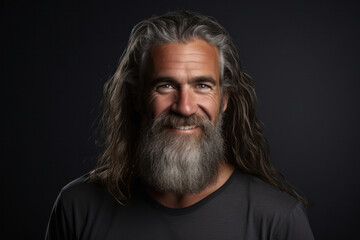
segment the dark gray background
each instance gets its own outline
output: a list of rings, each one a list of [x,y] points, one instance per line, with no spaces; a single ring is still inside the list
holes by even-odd
[[[39,239],[43,238],[52,206],[62,186],[93,168],[98,151],[91,136],[98,116],[103,84],[114,71],[133,25],[145,18],[171,10],[188,9],[212,16],[228,29],[238,47],[245,71],[254,77],[259,101],[259,115],[265,126],[265,133],[270,142],[273,162],[315,205],[309,208],[311,226],[317,239],[355,239],[360,236],[358,228],[360,223],[359,190],[359,93],[359,4],[355,1],[194,1],[180,1],[172,2],[164,1],[97,1],[69,2],[59,1],[27,2],[1,1],[1,32],[2,134],[3,138],[1,168],[1,233],[11,239]]]

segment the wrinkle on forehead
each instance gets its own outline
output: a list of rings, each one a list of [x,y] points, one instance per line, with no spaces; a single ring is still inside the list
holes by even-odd
[[[158,76],[160,74],[161,76],[163,71],[174,69],[187,69],[194,70],[202,68],[205,64],[208,67],[216,70],[217,76],[212,77],[219,79],[219,67],[220,63],[217,48],[203,40],[199,39],[192,40],[194,41],[183,43],[167,43],[156,46],[149,52],[149,57],[147,63],[147,69],[149,70],[159,69],[161,72],[151,72],[149,77],[154,77],[154,75]],[[157,68],[156,66],[162,66],[161,68]],[[153,65],[149,69],[149,65]]]

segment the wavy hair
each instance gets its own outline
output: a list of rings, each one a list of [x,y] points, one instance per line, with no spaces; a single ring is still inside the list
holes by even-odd
[[[150,49],[157,45],[177,42],[186,43],[197,38],[204,40],[210,44],[216,46],[219,54],[221,74],[220,81],[222,92],[228,95],[228,105],[223,117],[223,132],[225,144],[225,159],[242,172],[254,175],[307,204],[307,200],[299,194],[280,172],[276,170],[270,161],[269,146],[256,117],[256,97],[254,89],[253,80],[242,70],[237,50],[227,31],[213,19],[200,14],[186,11],[171,12],[161,16],[156,16],[141,22],[134,27],[131,33],[127,47],[122,55],[116,72],[106,83],[104,87],[103,113],[99,125],[103,141],[104,149],[98,160],[98,164],[92,175],[93,179],[101,180],[107,186],[108,190],[120,204],[126,204],[131,198],[131,188],[136,177],[135,164],[135,155],[137,140],[139,134],[140,118],[134,108],[133,100],[140,94],[144,84],[140,79],[141,65]]]

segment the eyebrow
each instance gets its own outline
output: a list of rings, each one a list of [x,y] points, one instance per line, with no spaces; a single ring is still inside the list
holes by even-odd
[[[196,77],[190,80],[191,83],[209,83],[215,86],[216,84],[215,78],[214,80],[212,77],[203,76],[199,76],[201,77]]]
[[[198,76],[200,77],[195,77],[190,80],[190,83],[209,83],[215,86],[216,85],[216,81],[212,77],[206,76]],[[167,83],[178,84],[178,82],[175,78],[171,77],[158,77],[151,80],[151,85],[154,86],[160,83],[166,82]]]

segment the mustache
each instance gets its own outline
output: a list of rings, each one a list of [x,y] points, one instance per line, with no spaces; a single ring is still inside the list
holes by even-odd
[[[169,128],[178,128],[184,126],[194,126],[199,127],[203,129],[210,124],[213,125],[211,121],[206,117],[203,117],[193,114],[189,116],[182,116],[174,114],[163,114],[156,118],[153,122],[152,126],[152,130],[161,130]]]

